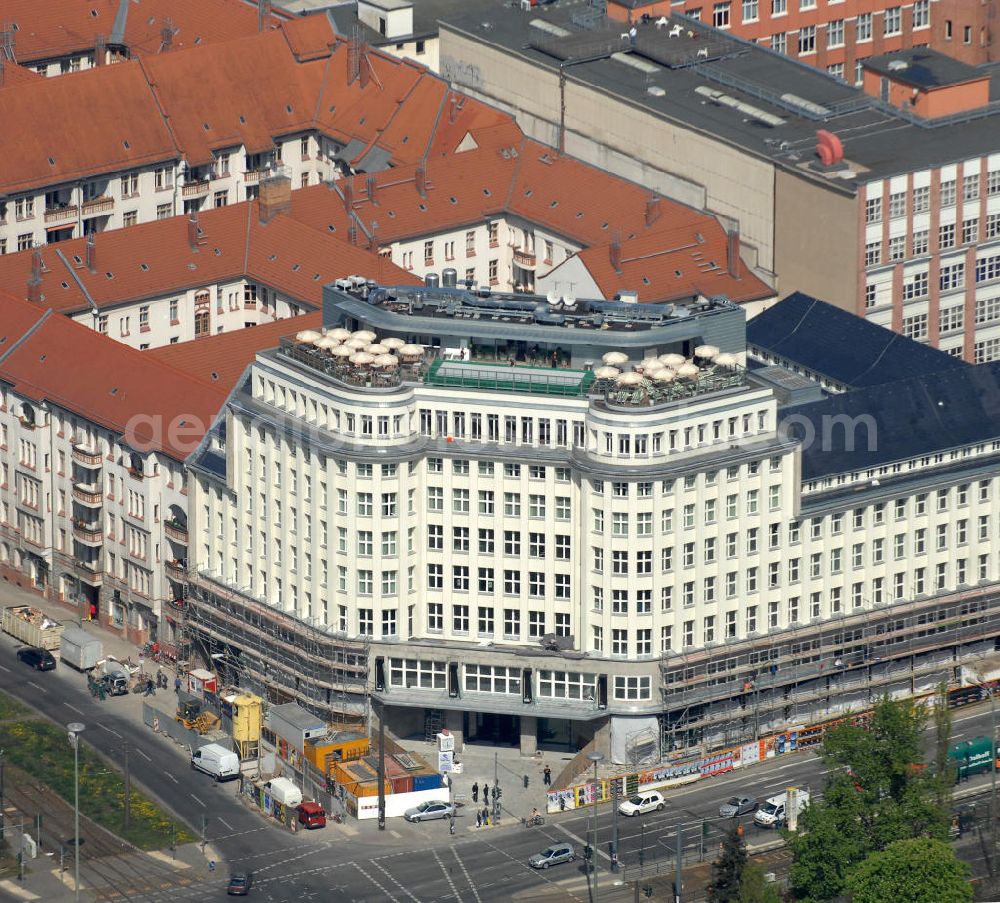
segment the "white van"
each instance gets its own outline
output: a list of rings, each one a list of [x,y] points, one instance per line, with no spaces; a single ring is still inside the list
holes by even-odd
[[[201,771],[215,778],[217,782],[237,779],[240,775],[240,761],[237,754],[218,744],[211,743],[196,750],[191,757],[191,765],[192,769]]]
[[[762,827],[783,827],[786,821],[787,792],[767,799],[755,813],[754,823]],[[799,815],[809,802],[809,792],[799,790],[797,794]]]
[[[288,778],[278,777],[269,782],[265,783],[264,788],[270,795],[272,799],[290,809],[297,808],[302,801],[302,791]]]

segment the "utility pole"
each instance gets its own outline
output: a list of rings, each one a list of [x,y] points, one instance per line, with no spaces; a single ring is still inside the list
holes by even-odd
[[[203,854],[207,844],[207,815],[201,815],[201,850]]]
[[[683,825],[678,823],[676,831],[676,868],[674,894],[674,899],[675,903],[682,903],[682,873],[683,851],[683,839],[682,835]]]
[[[5,765],[4,750],[0,749],[0,841],[3,841],[5,836],[5,810],[4,787],[4,767]]]
[[[618,809],[621,796],[621,789],[620,778],[615,778],[612,782],[613,791],[612,795],[613,829],[611,859],[611,866],[614,871],[618,871],[618,855],[619,843],[618,820]]]
[[[130,829],[130,820],[131,808],[130,801],[131,789],[129,759],[129,746],[126,741],[123,745],[124,763],[124,829],[127,833]]]
[[[380,706],[377,711],[379,719],[378,741],[378,831],[384,831],[386,827],[385,773],[385,760],[384,709]]]

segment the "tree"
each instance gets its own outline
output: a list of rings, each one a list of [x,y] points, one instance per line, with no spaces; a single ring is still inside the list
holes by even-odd
[[[940,807],[950,809],[956,774],[955,764],[947,757],[951,741],[952,721],[947,692],[947,685],[943,680],[938,687],[933,709],[933,720],[935,728],[934,769],[937,802]]]
[[[750,859],[745,866],[741,875],[738,898],[738,903],[781,903],[781,897],[776,887],[766,881],[763,867]]]
[[[869,727],[845,723],[826,732],[822,754],[829,771],[822,800],[815,801],[802,815],[800,833],[788,836],[794,859],[791,871],[791,885],[799,900],[828,900],[842,893],[852,869],[873,853],[884,850],[892,843],[919,837],[947,840],[950,817],[950,794],[943,790],[939,768],[928,769],[921,763],[920,738],[925,719],[924,712],[910,701],[884,698],[875,705]],[[949,731],[946,713],[934,712],[939,740],[944,743],[946,760]]]
[[[928,838],[917,838],[893,842],[885,850],[873,853],[855,868],[846,885],[853,895],[852,903],[951,903],[971,903],[973,895],[968,866],[957,859],[952,848],[942,841]]]
[[[712,875],[708,890],[710,903],[740,903],[741,879],[749,858],[745,845],[736,825],[726,833],[719,858],[712,863]]]

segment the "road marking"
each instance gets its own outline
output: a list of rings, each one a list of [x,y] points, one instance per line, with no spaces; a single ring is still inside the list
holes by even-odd
[[[399,840],[402,836],[400,833],[394,830],[390,829],[389,834],[390,832],[390,835]]]
[[[178,784],[179,783],[175,777],[169,772],[164,772],[164,775],[171,780],[176,784]]]
[[[18,883],[10,880],[5,880],[0,883],[0,888],[12,896],[24,900],[36,900],[40,897],[18,885]]]
[[[468,882],[477,903],[481,903],[481,899],[474,883],[459,855],[458,849],[453,847],[452,851],[456,859],[460,866],[465,877]],[[456,892],[456,897],[458,896]]]
[[[461,896],[452,878],[449,870],[445,868],[444,864],[436,850],[432,850],[434,857],[437,861],[446,880],[454,895],[455,899],[461,903]],[[479,900],[478,894],[476,894],[476,899]],[[468,878],[467,872],[466,877]]]
[[[134,748],[134,751],[139,755],[148,761],[152,761],[150,757],[142,750],[138,748]]]
[[[381,871],[405,894],[417,903],[420,903],[419,899],[403,886],[399,881],[374,859],[370,860],[370,864]],[[440,865],[440,859],[435,851],[435,855]]]
[[[122,735],[116,731],[108,727],[102,723],[98,723],[98,726],[117,737],[122,740]]]
[[[64,705],[82,716],[84,714],[81,710],[70,703],[64,701],[63,703]]]
[[[10,669],[5,666],[1,665],[0,664],[0,669],[1,669],[5,672],[10,673]]]
[[[232,831],[234,830],[232,826],[222,818],[217,816],[218,820],[229,830]]]
[[[203,802],[196,796],[192,793],[190,794],[189,794],[196,802],[204,808],[207,808],[206,804]]]
[[[553,826],[558,830],[563,832],[582,846],[586,846],[588,842],[574,833],[570,831],[560,824],[557,824]],[[611,859],[609,855],[598,849],[595,851],[597,855],[602,857],[610,863]]]
[[[399,903],[398,899],[390,893],[373,877],[366,872],[357,862],[351,863],[369,882],[375,886],[389,899],[393,901],[393,903]]]
[[[153,859],[171,866],[180,870],[191,868],[190,864],[185,862],[176,860],[169,855],[161,851],[152,851],[145,854]]]
[[[25,682],[43,693],[49,692],[34,682],[29,680]]]

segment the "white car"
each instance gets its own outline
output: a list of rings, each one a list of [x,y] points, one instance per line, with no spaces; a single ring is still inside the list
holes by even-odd
[[[662,794],[657,791],[646,791],[634,795],[620,804],[618,812],[625,816],[637,816],[652,811],[662,811],[666,804]]]

